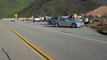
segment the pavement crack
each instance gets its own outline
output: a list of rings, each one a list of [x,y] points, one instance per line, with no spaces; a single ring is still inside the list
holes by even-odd
[[[6,55],[9,60],[11,60],[10,56],[9,55],[4,49],[3,47],[2,50]]]

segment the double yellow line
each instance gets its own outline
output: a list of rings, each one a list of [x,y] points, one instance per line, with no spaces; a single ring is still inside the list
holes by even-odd
[[[38,47],[37,48],[37,44],[36,46],[31,43],[26,39],[18,33],[11,27],[7,25],[4,25],[2,22],[2,26],[3,25],[8,29],[14,34],[15,34],[16,38],[17,37],[25,44],[30,48],[38,55],[43,59],[41,60],[54,60],[54,59],[43,51]]]

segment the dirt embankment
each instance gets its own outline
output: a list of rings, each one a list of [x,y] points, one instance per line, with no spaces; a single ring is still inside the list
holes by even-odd
[[[87,26],[92,28],[101,33],[104,32],[102,33],[106,33],[107,36],[107,21],[95,21],[94,23],[90,24],[87,25]]]
[[[107,14],[107,6],[100,6],[100,7],[87,13],[86,14],[87,16],[92,15],[90,16],[95,16]]]

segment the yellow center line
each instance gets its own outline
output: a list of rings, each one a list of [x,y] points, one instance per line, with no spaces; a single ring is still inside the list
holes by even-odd
[[[11,27],[7,25],[4,25],[2,22],[2,26],[3,25],[7,28],[14,34],[15,34],[16,37],[20,39],[23,43],[33,50],[34,52],[42,58],[42,60],[54,60],[52,57],[47,54],[41,49],[36,45],[36,46],[31,43],[26,39],[18,33]]]

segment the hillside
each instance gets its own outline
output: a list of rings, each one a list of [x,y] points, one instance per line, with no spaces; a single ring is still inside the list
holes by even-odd
[[[107,0],[0,0],[0,17],[13,17],[15,13],[19,13],[21,17],[22,16],[32,16],[30,15],[39,16],[47,16],[45,15],[54,16],[65,15],[69,15],[73,13],[79,13],[77,14],[84,13],[85,13],[95,9],[102,5],[107,5]]]
[[[102,5],[107,5],[107,0],[92,0],[92,1]]]
[[[0,0],[0,17],[7,17],[11,16],[12,18],[13,15],[21,10],[26,7],[30,5],[29,4],[33,2],[35,0],[29,0],[31,1],[27,0]]]
[[[20,15],[23,16],[32,16],[30,15],[39,16],[43,16],[47,15],[50,16],[48,15],[52,16],[67,15],[69,15],[73,13],[85,13],[94,9],[95,9],[101,5],[102,5],[100,1],[100,0],[99,1],[95,0],[36,0],[36,1],[32,3],[32,4],[21,11],[20,10]]]

